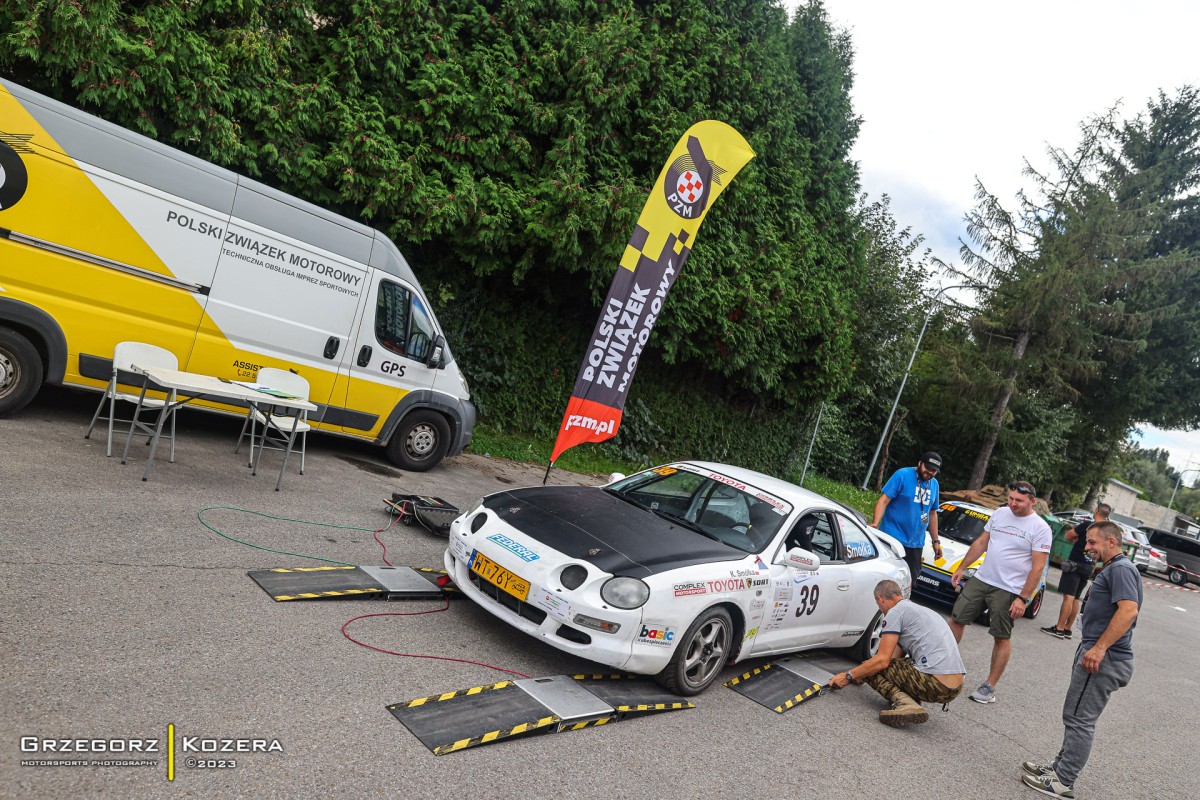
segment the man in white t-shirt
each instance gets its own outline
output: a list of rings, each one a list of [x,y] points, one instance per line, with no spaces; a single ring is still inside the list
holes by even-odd
[[[1051,548],[1052,534],[1050,527],[1033,509],[1037,491],[1029,482],[1019,481],[1009,486],[1008,504],[994,511],[979,538],[974,541],[951,578],[952,584],[957,589],[963,580],[965,570],[982,555],[986,557],[981,567],[963,587],[954,606],[949,624],[956,641],[960,642],[964,631],[986,607],[990,613],[990,633],[994,639],[990,668],[987,681],[967,697],[982,704],[995,702],[995,686],[1004,672],[1011,653],[1011,632],[1016,619],[1023,616],[1041,580]]]

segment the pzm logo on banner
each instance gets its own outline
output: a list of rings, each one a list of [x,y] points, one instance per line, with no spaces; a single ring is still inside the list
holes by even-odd
[[[570,415],[568,419],[563,431],[576,427],[584,428],[595,432],[598,434],[614,434],[616,422],[612,419],[605,421],[596,419],[582,415]]]

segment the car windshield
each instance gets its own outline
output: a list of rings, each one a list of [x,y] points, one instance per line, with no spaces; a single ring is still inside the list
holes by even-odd
[[[684,464],[674,464],[639,473],[607,487],[607,491],[625,500],[665,518],[677,520],[683,527],[694,530],[745,552],[760,552],[774,536],[792,511],[791,504],[767,492],[715,472]]]
[[[984,526],[989,518],[989,514],[983,511],[962,507],[952,504],[943,504],[940,508],[938,516],[938,531],[939,535],[967,545],[971,544],[984,532]]]

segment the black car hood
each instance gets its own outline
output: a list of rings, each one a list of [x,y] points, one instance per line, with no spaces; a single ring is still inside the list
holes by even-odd
[[[527,487],[485,497],[483,505],[512,527],[574,559],[590,563],[610,574],[642,577],[693,564],[741,560],[749,554],[667,520],[595,487]]]

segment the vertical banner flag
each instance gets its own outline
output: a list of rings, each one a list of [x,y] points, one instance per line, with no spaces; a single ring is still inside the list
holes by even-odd
[[[616,435],[629,388],[640,356],[671,288],[689,255],[697,232],[711,204],[755,154],[743,137],[726,123],[709,120],[694,124],[678,141],[647,200],[620,263],[592,335],[551,455],[551,464],[568,448],[582,443],[604,441]]]

